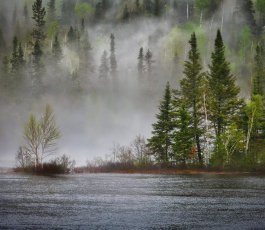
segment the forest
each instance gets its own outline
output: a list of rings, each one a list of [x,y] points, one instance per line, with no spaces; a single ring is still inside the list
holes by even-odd
[[[255,171],[264,170],[265,164],[265,26],[265,0],[121,0],[17,0],[13,1],[1,0],[0,5],[0,105],[0,143],[2,147],[0,154],[2,165],[15,164],[23,169],[41,168],[52,170],[58,166],[63,173],[74,168],[75,162],[70,159],[75,159],[78,166],[84,165],[87,159],[87,168],[108,168],[163,167],[200,168]],[[59,151],[66,154],[57,157]]]

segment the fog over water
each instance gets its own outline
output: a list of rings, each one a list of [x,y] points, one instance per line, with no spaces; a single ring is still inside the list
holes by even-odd
[[[91,73],[87,73],[88,78],[81,82],[82,93],[78,94],[68,92],[69,73],[73,72],[79,65],[78,53],[69,49],[66,44],[62,44],[64,56],[61,63],[62,71],[58,73],[59,77],[55,76],[48,63],[46,67],[45,81],[50,82],[57,77],[59,78],[52,84],[53,90],[37,98],[27,96],[18,98],[15,102],[9,102],[3,97],[0,101],[0,166],[15,166],[15,155],[19,146],[23,140],[22,134],[24,125],[30,113],[40,114],[47,102],[54,108],[57,123],[60,128],[62,135],[58,145],[58,153],[68,155],[75,159],[78,165],[84,165],[86,161],[98,156],[102,157],[111,153],[111,149],[114,143],[129,144],[137,134],[141,134],[148,138],[150,136],[158,105],[167,81],[171,82],[172,87],[176,88],[182,76],[183,64],[187,54],[190,31],[183,31],[176,29],[177,19],[171,16],[163,16],[159,19],[151,18],[139,18],[125,24],[106,21],[93,26],[87,25],[86,30],[92,47],[93,65],[94,69]],[[231,20],[235,2],[226,0],[214,17],[203,22],[202,30],[207,42],[201,51],[203,64],[206,68],[209,63],[209,58],[217,28],[222,28],[224,40],[227,44],[231,36],[227,26]],[[115,50],[118,67],[117,81],[101,81],[98,77],[98,71],[101,55],[105,49],[109,54],[109,37],[112,32],[115,36],[116,50]],[[8,26],[1,26],[8,46],[12,47],[13,28],[11,23],[15,5],[17,10],[17,19],[22,18],[23,1],[0,1],[0,14],[5,16]],[[149,48],[152,52],[154,61],[153,65],[152,80],[148,82],[139,80],[137,70],[137,58],[140,47],[144,47],[145,53]],[[175,41],[178,47],[179,55],[178,64],[174,66],[171,60],[173,54],[172,45]],[[239,77],[239,83],[242,87],[242,95],[249,95],[248,80]],[[106,17],[112,18],[114,14],[111,10]],[[27,1],[30,10],[32,1]],[[228,56],[230,61],[235,57]],[[117,5],[122,4],[116,0]],[[48,1],[43,1],[45,6]],[[222,25],[222,14],[224,17]]]

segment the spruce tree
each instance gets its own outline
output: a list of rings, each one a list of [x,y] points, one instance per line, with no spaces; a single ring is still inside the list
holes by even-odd
[[[16,74],[18,70],[18,41],[16,35],[13,40],[13,49],[10,61],[11,65],[11,73]]]
[[[201,142],[201,136],[204,130],[201,128],[202,116],[203,116],[202,111],[203,99],[202,92],[203,94],[202,85],[202,67],[200,61],[200,55],[197,46],[197,41],[195,33],[193,33],[189,42],[191,48],[188,54],[188,59],[184,65],[184,72],[185,78],[181,82],[181,92],[184,98],[188,103],[187,105],[191,113],[192,121],[192,126],[194,138],[196,144],[199,162],[202,164],[203,162]]]
[[[68,43],[72,43],[76,41],[77,37],[76,38],[76,34],[72,26],[71,25],[67,34],[67,39]]]
[[[110,37],[110,72],[113,77],[116,75],[117,71],[117,64],[115,52],[115,38],[114,34],[111,34]]]
[[[142,77],[144,70],[144,51],[142,46],[139,51],[138,58],[138,64],[137,68],[138,66],[138,71],[139,77]]]
[[[101,58],[101,63],[99,69],[99,78],[103,79],[107,79],[108,78],[109,68],[108,63],[108,59],[107,57],[108,55],[106,51],[104,51]]]
[[[60,61],[60,60],[62,57],[62,51],[61,46],[58,39],[58,35],[56,35],[53,43],[52,49],[53,57],[54,57],[56,61]]]
[[[33,94],[37,95],[41,93],[43,89],[42,88],[42,81],[43,69],[43,65],[41,61],[42,54],[43,54],[41,49],[40,44],[38,40],[36,40],[32,54],[33,55],[32,66],[33,87]]]
[[[265,62],[264,60],[265,56],[265,52],[262,44],[258,44],[256,48],[256,52],[254,65],[253,78],[253,84],[252,93],[253,95],[257,95],[258,94],[262,96],[264,101],[265,78],[265,66],[264,68]]]
[[[225,46],[224,46],[220,30],[218,30],[217,35],[215,42],[215,47],[213,52],[211,56],[211,63],[209,67],[210,70],[208,75],[208,79],[211,96],[209,100],[210,114],[210,119],[214,127],[217,140],[223,132],[224,133],[227,127],[232,121],[241,104],[241,100],[238,99],[238,95],[240,90],[235,84],[235,77],[231,73],[229,64],[226,60],[225,55]]]
[[[148,146],[150,150],[155,156],[159,162],[164,163],[168,163],[170,159],[170,156],[172,156],[172,133],[173,129],[172,112],[173,108],[172,107],[172,99],[170,85],[171,84],[167,83],[164,95],[159,107],[159,112],[156,116],[157,120],[157,122],[152,125],[153,127],[152,136],[148,141]]]
[[[173,105],[174,109],[173,115],[174,131],[172,136],[173,144],[173,157],[177,162],[181,162],[185,167],[186,165],[186,161],[191,157],[192,151],[194,148],[195,141],[194,140],[193,126],[194,120],[191,114],[190,113],[189,108],[190,106],[188,101],[183,98],[177,96],[173,101]]]
[[[39,42],[44,40],[45,36],[44,30],[45,22],[45,18],[46,12],[45,7],[42,7],[42,0],[35,0],[35,1],[32,7],[33,13],[33,17],[32,17],[35,21],[35,27],[33,31],[33,35],[34,39],[39,40]]]
[[[19,69],[23,68],[25,64],[24,53],[21,43],[19,43],[18,50],[18,58],[17,56],[18,60],[18,65]]]
[[[161,16],[161,9],[162,11],[161,7],[162,8],[160,0],[155,0],[154,3],[154,15],[158,17]]]
[[[130,16],[129,10],[127,4],[126,4],[123,10],[122,19],[125,23],[126,22],[129,20]]]
[[[153,55],[151,51],[149,50],[151,49],[148,49],[145,56],[146,68],[146,70],[149,76],[149,78],[152,72],[152,67],[154,66],[152,66],[154,62],[153,57]]]
[[[46,5],[48,5],[48,9],[47,18],[48,22],[52,22],[57,20],[56,13],[55,0],[49,0],[48,4]]]

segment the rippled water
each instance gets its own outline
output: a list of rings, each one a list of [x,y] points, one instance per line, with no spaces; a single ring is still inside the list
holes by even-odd
[[[174,175],[132,175],[110,174],[84,174],[59,177],[48,177],[17,175],[0,175],[0,229],[241,229],[265,229],[265,176],[234,176],[202,175],[196,176]]]

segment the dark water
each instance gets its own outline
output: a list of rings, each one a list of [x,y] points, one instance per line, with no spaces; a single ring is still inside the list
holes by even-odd
[[[265,229],[265,176],[224,176],[208,175],[190,176],[178,175],[174,176],[162,175],[132,175],[106,174],[92,175],[88,174],[49,178],[44,177],[17,175],[0,175],[0,229],[125,229],[241,229]]]

